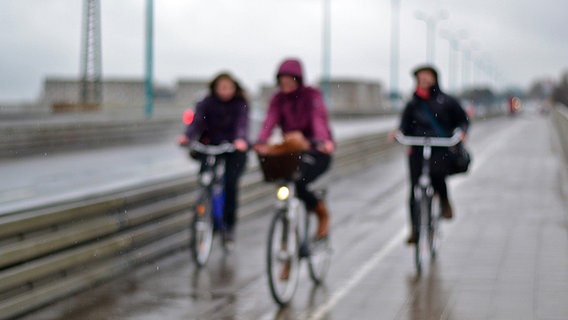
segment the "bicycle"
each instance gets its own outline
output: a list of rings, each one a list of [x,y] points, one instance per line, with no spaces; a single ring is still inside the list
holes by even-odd
[[[439,221],[441,217],[441,203],[439,197],[435,192],[431,183],[430,172],[430,160],[432,151],[432,147],[451,147],[457,145],[461,140],[462,131],[458,129],[455,131],[453,136],[448,138],[434,137],[426,137],[406,136],[399,132],[395,137],[399,143],[409,146],[419,146],[423,147],[423,158],[421,175],[418,180],[418,184],[414,188],[415,212],[411,212],[414,218],[414,229],[417,233],[417,241],[415,245],[415,266],[418,274],[422,273],[422,267],[429,251],[432,260],[436,257],[439,245]]]
[[[199,180],[201,188],[200,194],[193,210],[194,215],[191,224],[191,230],[190,245],[193,259],[198,267],[203,267],[207,262],[212,250],[214,236],[216,232],[223,234],[225,230],[225,225],[223,221],[224,197],[224,185],[225,159],[221,155],[235,151],[233,144],[226,142],[219,145],[205,145],[198,142],[194,142],[189,145],[190,150],[202,154],[205,158],[205,164],[200,174]],[[222,243],[224,248],[228,250],[224,237],[222,237]]]
[[[266,268],[271,295],[277,304],[285,307],[292,299],[296,290],[299,278],[300,264],[303,259],[307,259],[310,278],[317,285],[322,284],[329,270],[332,251],[329,236],[319,239],[315,237],[315,229],[317,217],[313,214],[309,214],[296,194],[294,181],[298,178],[298,168],[302,157],[301,153],[282,156],[259,156],[259,160],[266,182],[276,182],[277,189],[276,194],[277,201],[275,211],[271,221],[268,235]],[[325,197],[325,190],[316,190],[318,197]]]

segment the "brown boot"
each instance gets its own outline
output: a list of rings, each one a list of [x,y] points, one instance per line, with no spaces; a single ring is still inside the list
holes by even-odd
[[[453,211],[448,199],[443,199],[442,202],[442,209],[441,214],[443,218],[448,219],[452,219],[453,217]]]
[[[284,265],[280,273],[279,279],[283,281],[285,281],[289,280],[291,264],[292,263],[288,260]]]
[[[320,200],[317,204],[314,210],[318,218],[318,227],[316,235],[316,237],[320,238],[324,238],[328,235],[329,221],[329,214],[327,209],[323,201]]]

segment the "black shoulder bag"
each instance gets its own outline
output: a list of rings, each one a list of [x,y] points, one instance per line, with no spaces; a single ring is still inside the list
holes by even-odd
[[[468,172],[469,167],[472,160],[471,154],[466,149],[462,142],[461,142],[456,145],[448,148],[449,152],[450,164],[448,170],[448,174],[451,175]],[[427,103],[423,102],[421,105],[425,115],[435,131],[438,136],[443,137],[448,137],[450,136],[442,127],[436,119]]]

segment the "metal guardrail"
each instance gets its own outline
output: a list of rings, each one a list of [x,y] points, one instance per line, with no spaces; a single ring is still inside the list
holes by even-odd
[[[568,165],[568,106],[562,105],[558,105],[552,109],[552,115],[551,119],[558,133],[559,141],[561,145],[563,151],[565,163]]]
[[[116,145],[121,145],[139,142],[159,141],[173,136],[182,131],[179,119],[153,119],[149,120],[141,119],[126,120],[122,119],[114,120],[110,116],[106,118],[87,120],[71,119],[61,122],[54,121],[47,124],[38,120],[41,125],[36,124],[32,121],[22,121],[7,125],[0,126],[0,159],[10,158],[69,150],[75,150]]]
[[[137,266],[186,248],[189,242],[190,206],[195,201],[198,186],[196,178],[187,176],[152,183],[118,193],[103,195],[88,201],[69,202],[52,207],[44,207],[0,216],[0,319],[7,319],[27,313],[97,285],[125,273]],[[332,170],[322,181],[328,182],[378,158],[394,146],[387,143],[387,132],[349,139],[339,142]],[[264,182],[257,166],[252,164],[242,179],[240,216],[249,216],[270,210],[273,203],[273,186]]]

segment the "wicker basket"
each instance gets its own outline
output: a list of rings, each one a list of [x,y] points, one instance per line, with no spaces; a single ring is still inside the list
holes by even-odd
[[[264,176],[264,180],[270,182],[278,180],[293,180],[294,176],[297,172],[301,162],[302,154],[300,153],[290,153],[292,154],[276,155],[258,155],[258,160]]]

